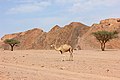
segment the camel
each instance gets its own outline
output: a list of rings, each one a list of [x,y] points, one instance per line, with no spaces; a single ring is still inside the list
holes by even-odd
[[[52,48],[53,46],[56,51],[60,51],[61,55],[62,54],[65,52],[69,52],[70,54],[69,61],[73,61],[73,49],[70,45],[66,44],[63,45],[61,45],[58,49],[55,45],[51,45]],[[63,59],[62,61],[64,61]]]

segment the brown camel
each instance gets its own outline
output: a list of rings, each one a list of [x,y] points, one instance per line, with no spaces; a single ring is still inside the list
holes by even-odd
[[[66,44],[63,44],[65,45],[61,45],[58,49],[55,45],[51,45],[51,47],[54,47],[56,51],[60,51],[61,55],[62,54],[65,52],[69,52],[70,54],[69,61],[73,61],[73,49],[70,45]],[[62,61],[64,61],[63,59]]]

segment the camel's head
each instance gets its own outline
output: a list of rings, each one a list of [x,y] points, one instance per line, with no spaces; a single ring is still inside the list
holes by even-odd
[[[53,45],[50,46],[53,47]]]
[[[53,44],[51,45],[52,49],[55,45]]]

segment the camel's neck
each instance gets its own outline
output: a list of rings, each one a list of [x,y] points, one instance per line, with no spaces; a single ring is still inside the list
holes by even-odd
[[[55,50],[58,51],[59,51],[59,48],[58,48],[54,45]]]

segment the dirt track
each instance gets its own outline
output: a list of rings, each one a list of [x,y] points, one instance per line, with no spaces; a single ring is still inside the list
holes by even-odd
[[[10,52],[12,51],[2,51],[1,49],[0,54],[0,80],[120,80],[120,50],[108,50],[104,52],[97,50],[88,50],[74,51],[74,61],[68,61],[69,55],[68,53],[65,53],[65,57],[66,61],[61,61],[62,57],[63,57],[62,55],[55,51],[49,50],[51,51],[43,50],[21,50]]]

